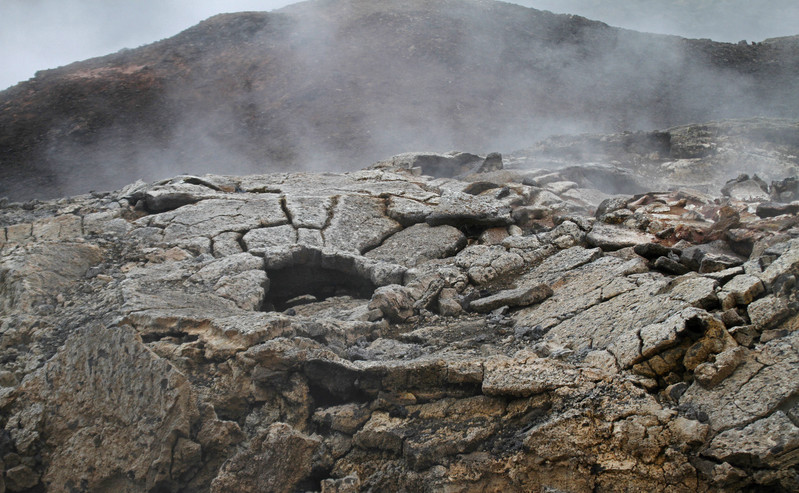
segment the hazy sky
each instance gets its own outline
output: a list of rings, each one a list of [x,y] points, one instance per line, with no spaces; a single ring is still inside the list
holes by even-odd
[[[111,53],[123,48],[132,48],[171,36],[217,13],[250,10],[272,10],[294,2],[283,0],[126,0],[0,0],[0,90],[32,77],[37,70],[56,67],[80,60]],[[759,41],[769,37],[799,34],[799,0],[518,0],[513,3],[560,13],[572,13],[631,29],[734,42],[743,39]]]

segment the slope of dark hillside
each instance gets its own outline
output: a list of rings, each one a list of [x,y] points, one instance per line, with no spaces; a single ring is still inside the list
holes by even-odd
[[[414,149],[508,150],[527,146],[545,135],[575,131],[606,131],[662,127],[720,118],[759,116],[799,118],[798,86],[799,52],[795,39],[784,38],[757,44],[728,44],[635,33],[578,17],[553,14],[499,2],[479,0],[313,0],[270,13],[221,14],[171,38],[150,45],[38,73],[36,78],[0,93],[0,194],[16,200],[76,193],[118,186],[135,179],[153,179],[183,172],[245,173],[271,170],[354,169],[394,153]]]

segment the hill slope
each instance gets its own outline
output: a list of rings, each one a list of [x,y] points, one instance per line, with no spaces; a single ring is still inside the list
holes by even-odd
[[[117,186],[138,178],[153,179],[181,172],[243,172],[308,169],[354,169],[397,152],[413,149],[509,150],[530,145],[539,137],[576,130],[601,131],[661,127],[720,118],[758,116],[799,117],[796,77],[799,55],[795,38],[752,45],[737,45],[644,34],[614,28],[579,17],[558,15],[494,1],[412,1],[314,0],[273,12],[218,15],[167,40],[37,74],[35,78],[0,93],[0,194],[16,199],[55,196]]]

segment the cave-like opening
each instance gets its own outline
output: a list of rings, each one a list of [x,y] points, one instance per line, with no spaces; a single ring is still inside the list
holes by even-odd
[[[277,269],[267,269],[266,273],[270,281],[270,289],[266,294],[263,307],[263,311],[282,311],[294,305],[298,299],[313,300],[321,301],[332,297],[345,296],[362,299],[371,299],[376,287],[369,278],[363,276],[354,271],[336,269],[323,267],[317,263],[297,264]]]

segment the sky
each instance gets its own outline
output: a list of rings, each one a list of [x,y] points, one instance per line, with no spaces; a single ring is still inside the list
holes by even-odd
[[[0,90],[33,77],[37,70],[53,68],[77,61],[112,53],[124,48],[133,48],[169,37],[215,14],[249,10],[270,11],[295,2],[283,0],[126,0],[0,0]],[[519,0],[510,2],[559,13],[577,14],[613,25],[642,31],[734,42],[741,40],[758,41],[771,37],[799,34],[799,0]]]

